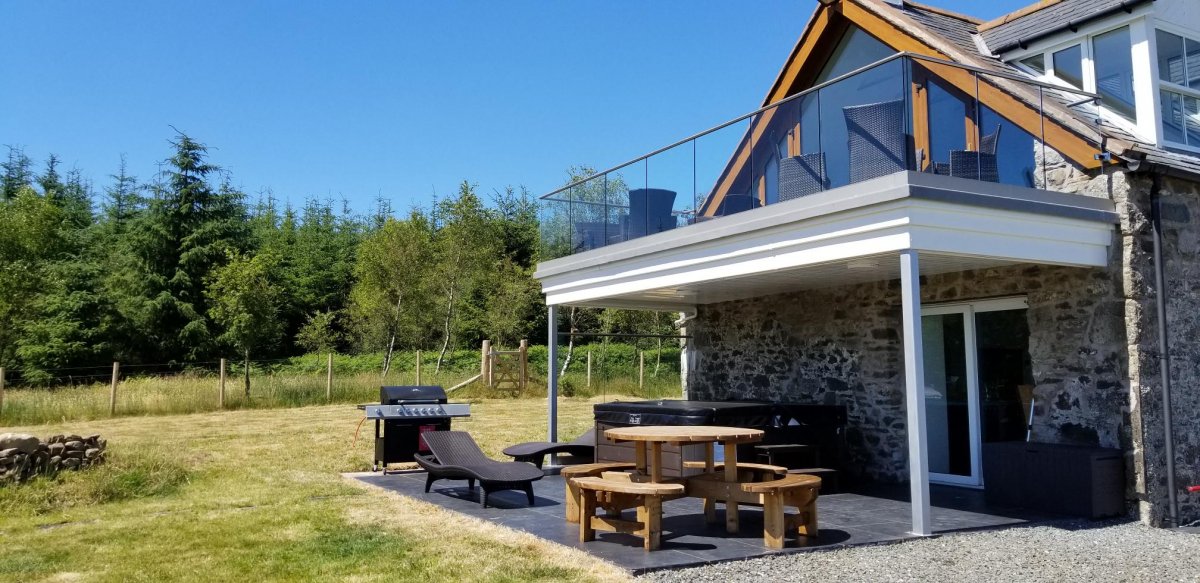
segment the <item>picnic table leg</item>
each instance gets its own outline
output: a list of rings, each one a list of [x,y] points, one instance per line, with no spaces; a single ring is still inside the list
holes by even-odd
[[[567,522],[579,522],[580,506],[579,502],[580,496],[580,491],[571,478],[566,479],[566,486],[565,513]]]
[[[595,531],[590,520],[595,513],[596,507],[596,498],[593,492],[588,491],[584,491],[580,497],[579,502],[579,525],[580,533],[579,538],[580,542],[588,542],[595,540]]]
[[[658,442],[654,442],[650,444],[651,448],[649,464],[651,481],[655,483],[662,483],[662,444]]]
[[[724,446],[724,455],[725,481],[733,483],[738,481],[737,462],[737,443],[727,442],[723,444]],[[728,533],[735,534],[739,531],[738,502],[731,500],[725,500],[726,516],[726,529]]]
[[[786,524],[784,514],[784,504],[781,496],[769,494],[763,497],[764,543],[766,547],[777,549],[783,548]]]
[[[660,497],[647,495],[637,510],[637,519],[643,526],[640,533],[643,537],[644,549],[648,551],[657,550],[661,544],[661,518],[662,510]]]
[[[640,441],[634,441],[635,461],[635,465],[638,472],[644,475],[648,475],[646,470],[647,460],[646,442]]]
[[[716,503],[714,499],[710,498],[705,498],[703,503],[705,519],[707,524],[712,524],[716,522]],[[711,442],[704,443],[705,467],[705,473],[712,473],[714,468],[714,444]]]

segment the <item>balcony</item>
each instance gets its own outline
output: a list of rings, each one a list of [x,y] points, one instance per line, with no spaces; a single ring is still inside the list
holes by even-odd
[[[757,209],[788,203],[797,209],[795,201],[807,198],[809,203],[855,197],[867,182],[902,173],[922,173],[915,180],[984,195],[994,190],[1012,196],[1054,189],[1056,170],[1068,162],[1078,167],[1097,168],[1099,131],[1079,119],[1098,120],[1099,99],[1096,95],[908,53],[898,53],[638,158],[567,185],[542,197],[545,202],[543,228],[553,257],[563,257],[670,232],[716,229],[732,216],[752,212],[761,217],[770,214]]]

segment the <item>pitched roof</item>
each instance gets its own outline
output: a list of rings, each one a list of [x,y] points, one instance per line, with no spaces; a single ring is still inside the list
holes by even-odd
[[[1083,23],[1100,18],[1117,11],[1130,11],[1134,6],[1151,0],[1046,0],[978,26],[978,31],[991,51],[999,53],[1023,46],[1027,43],[1065,29],[1073,30]]]
[[[978,38],[979,21],[943,10],[911,2],[895,4],[881,0],[843,0],[859,5],[889,22],[898,29],[924,42],[955,62],[1005,74],[1029,78],[1025,72],[988,54]],[[1078,101],[1078,95],[1048,88],[1040,93],[1030,85],[995,77],[994,83],[1016,98],[1036,107],[1041,96],[1045,98],[1045,115],[1078,134],[1105,144],[1105,149],[1130,162],[1142,161],[1176,173],[1181,173],[1200,180],[1200,157],[1168,150],[1143,141],[1111,123],[1103,122],[1098,128],[1088,113],[1067,106]],[[1105,2],[1110,0],[1061,0],[1036,12],[1044,12],[1057,6]]]

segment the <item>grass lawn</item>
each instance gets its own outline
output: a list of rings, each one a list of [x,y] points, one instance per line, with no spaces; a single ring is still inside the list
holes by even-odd
[[[46,437],[58,433],[100,434],[109,441],[109,464],[87,471],[0,489],[0,581],[149,581],[172,580],[241,581],[343,580],[348,581],[428,581],[623,580],[621,571],[586,554],[415,501],[361,487],[341,478],[339,472],[369,470],[372,426],[365,424],[356,446],[350,446],[361,412],[341,404],[287,409],[228,411],[169,416],[132,417],[2,429]],[[545,437],[545,399],[477,400],[471,420],[456,420],[455,428],[469,430],[492,457],[508,444]],[[572,438],[591,424],[591,399],[563,399],[559,406],[562,438]]]

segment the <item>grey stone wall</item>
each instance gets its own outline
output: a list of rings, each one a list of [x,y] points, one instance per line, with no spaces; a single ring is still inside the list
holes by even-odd
[[[1200,484],[1200,225],[1200,184],[1174,179],[1163,179],[1160,185],[1160,205],[1163,230],[1164,268],[1168,337],[1171,366],[1173,432],[1175,448],[1175,462],[1181,523],[1200,522],[1200,496],[1183,491],[1184,486]],[[1155,350],[1151,369],[1154,390],[1142,394],[1142,402],[1147,458],[1154,461],[1148,464],[1146,479],[1152,493],[1158,489],[1164,493],[1151,499],[1158,502],[1165,498],[1166,478],[1162,404],[1158,378],[1160,370]],[[1156,335],[1155,319],[1152,314],[1149,329]]]
[[[899,281],[892,281],[779,295],[700,307],[694,326],[698,366],[690,387],[691,399],[757,399],[844,404],[850,419],[847,435],[853,470],[876,480],[901,481],[907,478]],[[1130,448],[1122,299],[1112,276],[1104,270],[1023,265],[922,277],[922,301],[928,304],[1019,295],[1027,296],[1031,357],[1036,385],[1035,440],[1073,443]]]

